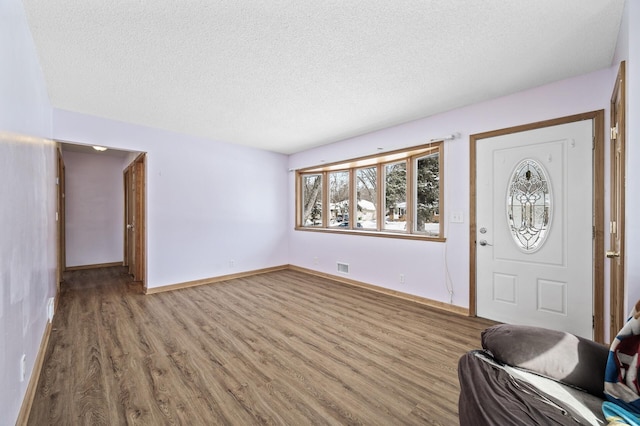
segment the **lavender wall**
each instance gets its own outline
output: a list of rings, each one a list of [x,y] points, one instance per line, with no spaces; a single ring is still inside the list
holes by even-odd
[[[390,150],[423,144],[432,139],[460,132],[461,137],[445,143],[445,223],[447,242],[443,243],[294,231],[293,211],[289,220],[290,264],[336,275],[336,261],[350,263],[349,278],[467,308],[469,303],[469,135],[482,132],[590,111],[608,108],[617,67],[607,69],[427,118],[290,156],[289,168],[294,169],[374,154],[378,147]],[[293,171],[289,177],[289,204],[293,210],[295,181]],[[464,223],[449,223],[450,213],[457,211],[464,212]],[[404,275],[405,283],[400,284],[399,273]]]
[[[148,252],[147,267],[149,288],[288,264],[288,189],[286,156],[256,149],[196,138],[169,132],[61,110],[54,110],[54,138],[84,144],[96,144],[119,149],[147,152],[147,242]]]
[[[124,156],[114,156],[106,152],[98,154],[64,151],[66,194],[66,267],[123,262],[124,191],[123,184],[123,169],[127,166]]]
[[[56,291],[56,146],[51,140],[51,107],[22,4],[19,0],[3,0],[0,5],[0,111],[0,197],[3,201],[0,211],[0,384],[0,425],[14,425],[17,418],[47,323],[46,302]],[[23,353],[26,358],[26,377],[21,381],[20,363]]]

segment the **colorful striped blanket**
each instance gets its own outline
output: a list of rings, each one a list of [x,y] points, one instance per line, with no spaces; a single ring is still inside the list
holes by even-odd
[[[640,301],[638,301],[625,324],[612,342],[610,349],[605,372],[604,392],[607,399],[603,404],[603,413],[610,425],[629,425],[640,426],[640,387],[638,382],[640,347]]]

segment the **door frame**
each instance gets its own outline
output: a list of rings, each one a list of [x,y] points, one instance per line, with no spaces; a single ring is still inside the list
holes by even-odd
[[[477,144],[483,139],[563,124],[586,120],[593,120],[594,129],[593,134],[593,189],[594,193],[593,218],[593,235],[594,241],[593,264],[593,302],[593,341],[604,343],[604,204],[604,110],[598,110],[589,112],[496,130],[470,135],[470,229],[469,248],[470,252],[469,291],[469,316],[477,316],[476,295],[477,290],[476,269],[476,247],[477,226],[476,221],[476,154]]]
[[[57,270],[56,274],[57,290],[59,294],[63,277],[63,273],[66,269],[66,214],[65,191],[65,175],[66,171],[60,143],[56,141],[57,169],[57,175],[56,179],[57,191],[57,216],[56,218],[58,222],[57,231]]]
[[[144,293],[147,289],[146,270],[146,241],[147,237],[146,232],[146,153],[141,153],[123,170],[124,194],[124,231],[125,235],[124,242],[124,260],[123,264],[129,268],[128,271],[133,277],[134,281],[142,282]],[[128,224],[131,217],[133,217],[134,226],[132,235],[129,234]]]
[[[131,178],[132,170],[132,166],[128,165],[123,171],[124,195],[124,214],[123,239],[124,243],[123,252],[123,265],[128,268],[127,272],[132,275],[132,265],[133,261],[131,260],[133,256],[132,251],[134,246],[133,241],[130,241],[130,233],[129,226],[133,221],[132,213],[133,213],[131,202],[130,200],[133,199],[132,182]]]
[[[611,170],[610,185],[610,249],[613,253],[617,249],[616,257],[612,257],[612,262],[610,266],[610,323],[609,340],[613,339],[624,324],[627,313],[625,307],[625,203],[626,185],[625,181],[626,171],[626,119],[625,104],[626,100],[625,61],[620,63],[616,80],[612,94],[610,106],[610,166]],[[619,240],[616,248],[616,236]],[[620,262],[616,267],[614,261]],[[608,252],[606,257],[611,257]],[[619,153],[615,154],[619,147]]]

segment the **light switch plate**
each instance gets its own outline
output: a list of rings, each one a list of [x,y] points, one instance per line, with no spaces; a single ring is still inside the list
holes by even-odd
[[[464,216],[463,212],[459,211],[457,211],[451,213],[450,220],[453,223],[463,223],[464,221]]]

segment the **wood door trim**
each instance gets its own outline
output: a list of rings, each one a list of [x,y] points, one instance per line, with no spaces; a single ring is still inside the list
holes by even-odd
[[[129,192],[130,182],[131,166],[127,166],[123,172],[124,197],[123,232],[123,240],[124,244],[123,249],[123,266],[129,266],[129,234],[127,226],[129,222],[129,207],[130,199]]]
[[[619,163],[622,169],[617,172],[622,176],[620,180],[619,197],[620,219],[616,230],[620,243],[620,270],[625,271],[625,233],[626,183],[625,179],[626,171],[626,112],[625,108],[626,98],[626,64],[624,60],[620,64],[610,103],[610,126],[615,123],[619,126],[617,134],[617,142],[620,146]],[[626,313],[624,308],[625,288],[624,271],[620,276],[611,266],[610,275],[611,284],[610,293],[610,341],[624,325]],[[610,138],[611,162],[611,174],[610,178],[611,192],[611,204],[615,203],[613,187],[617,179],[614,173],[616,159],[613,151],[617,148]],[[618,276],[615,280],[613,275]],[[611,220],[616,219],[611,216]]]
[[[58,262],[56,276],[56,282],[57,292],[59,293],[62,280],[63,280],[63,273],[66,268],[66,213],[65,190],[65,167],[61,144],[56,141],[57,147],[56,151],[57,163],[57,218],[58,222],[57,227],[57,254]]]
[[[136,278],[143,283],[143,288],[146,289],[146,198],[146,154],[142,152],[134,161],[137,173],[135,184],[136,186],[135,198],[136,208],[135,213],[137,217],[136,226],[134,233],[136,240],[136,251],[134,255],[136,258],[135,264],[136,270]]]
[[[479,140],[488,138],[586,120],[593,120],[594,126],[593,159],[594,173],[593,177],[594,199],[594,285],[593,292],[594,340],[604,343],[604,145],[604,110],[598,110],[589,112],[496,130],[470,135],[470,228],[469,251],[470,255],[469,286],[469,316],[477,316],[476,247],[476,174],[476,147]]]
[[[604,110],[600,110],[598,114],[593,118],[594,125],[593,158],[594,176],[593,174],[594,205],[594,221],[593,225],[594,237],[594,268],[593,307],[594,311],[593,318],[593,336],[595,342],[604,343],[604,327],[605,323],[604,318],[604,284],[605,236],[604,213],[605,209],[604,166],[605,161],[604,156],[605,151],[604,124]]]

